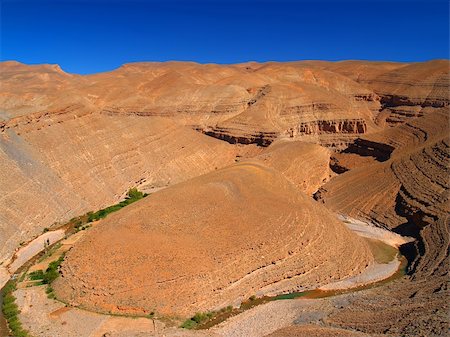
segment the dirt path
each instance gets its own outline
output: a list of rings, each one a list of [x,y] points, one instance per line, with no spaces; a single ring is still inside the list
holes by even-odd
[[[50,231],[45,233],[33,240],[25,246],[19,249],[15,254],[12,262],[8,266],[8,270],[11,275],[24,264],[34,256],[41,252],[45,249],[44,244],[48,242],[52,244],[58,241],[64,237],[65,233],[64,229],[58,229],[60,230]]]

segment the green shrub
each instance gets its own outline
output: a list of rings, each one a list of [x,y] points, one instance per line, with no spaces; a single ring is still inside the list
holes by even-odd
[[[135,188],[133,188],[128,191],[125,199],[117,204],[101,209],[96,212],[89,212],[85,215],[87,215],[87,222],[91,222],[99,220],[105,218],[109,214],[117,211],[126,206],[147,196],[149,194],[145,194],[139,191]]]
[[[59,274],[57,270],[49,270],[44,274],[43,281],[44,284],[49,284],[55,280],[59,275]]]
[[[44,274],[43,270],[37,270],[30,273],[29,274],[29,279],[32,280],[40,280],[44,279]]]
[[[13,303],[4,304],[2,308],[4,316],[8,320],[16,316],[19,312],[19,310],[17,305],[14,301]]]
[[[7,283],[3,289],[3,294],[7,294],[12,293],[15,289],[16,291],[16,286],[14,282],[12,281],[11,281],[7,282]]]
[[[183,322],[181,326],[181,328],[189,329],[193,329],[197,327],[198,325],[207,321],[211,319],[215,316],[216,312],[212,311],[208,312],[198,312],[192,317]]]
[[[187,319],[189,320],[184,321],[180,327],[186,329],[192,329],[196,327],[197,325],[198,324],[191,319]]]
[[[60,265],[63,261],[65,256],[61,256],[58,260],[51,262],[45,272],[42,279],[44,284],[49,284],[53,282],[59,275],[58,269]]]
[[[10,304],[10,303],[14,303],[15,299],[13,295],[10,293],[9,293],[5,295],[3,299],[3,305]]]
[[[136,189],[138,188],[133,188],[129,190],[127,194],[127,199],[138,200],[144,197],[144,194],[141,192]]]

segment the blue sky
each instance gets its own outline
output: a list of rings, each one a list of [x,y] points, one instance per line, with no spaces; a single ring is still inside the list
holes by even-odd
[[[274,0],[259,1],[255,0],[203,1],[171,0],[161,1],[69,0],[49,1],[1,0],[1,25],[0,60],[15,60],[29,64],[40,63],[58,63],[65,71],[83,74],[112,70],[124,63],[139,61],[189,60],[204,63],[233,63],[249,61],[282,61],[311,59],[332,60],[355,59],[405,61],[421,61],[439,58],[449,58],[449,5],[447,0],[315,1]]]

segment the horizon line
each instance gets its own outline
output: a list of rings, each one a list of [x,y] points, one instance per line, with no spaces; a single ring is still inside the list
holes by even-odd
[[[302,59],[283,61],[272,60],[260,61],[251,60],[233,63],[211,62],[205,62],[190,60],[174,60],[152,61],[134,61],[126,62],[114,68],[108,70],[85,73],[79,73],[66,71],[60,63],[28,63],[16,60],[0,60],[0,64],[11,63],[17,63],[26,66],[48,66],[57,67],[66,74],[84,76],[112,72],[128,65],[139,64],[161,64],[178,63],[202,65],[233,66],[233,65],[256,64],[284,63],[315,62],[326,62],[330,63],[349,62],[385,63],[401,63],[407,65],[407,64],[424,63],[436,61],[446,61],[450,62],[450,57],[448,58],[437,58],[420,61],[409,61],[387,60],[361,59],[336,59],[332,60],[320,59]]]

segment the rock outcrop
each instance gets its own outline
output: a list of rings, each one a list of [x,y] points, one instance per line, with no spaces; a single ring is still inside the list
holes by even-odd
[[[253,160],[261,161],[265,165],[273,168],[280,172],[293,184],[300,190],[306,194],[311,195],[315,192],[332,177],[333,174],[330,169],[330,150],[317,144],[306,143],[298,141],[282,140],[278,140],[260,155],[256,156]]]
[[[377,290],[364,293],[351,305],[330,317],[330,324],[359,330],[369,333],[387,333],[391,335],[444,335],[448,328],[446,285],[448,284],[449,210],[450,141],[448,135],[448,108],[385,131],[384,142],[395,146],[390,159],[386,161],[351,169],[324,185],[316,197],[336,212],[375,222],[403,235],[415,237],[417,241],[401,248],[409,260],[408,277]],[[375,138],[379,139],[383,138],[383,133],[378,133]]]

